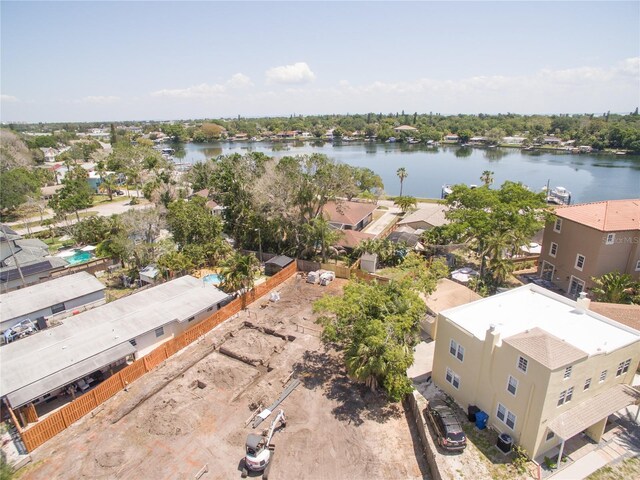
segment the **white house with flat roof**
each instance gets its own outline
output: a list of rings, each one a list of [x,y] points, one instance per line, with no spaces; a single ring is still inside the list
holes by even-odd
[[[46,327],[44,322],[46,318],[81,308],[85,309],[105,304],[105,286],[92,275],[86,272],[81,272],[75,274],[63,276],[52,280],[0,295],[0,331],[4,331],[23,320],[30,319],[41,328]]]
[[[125,363],[127,356],[143,356],[188,328],[210,316],[230,299],[227,294],[190,276],[185,276],[90,310],[67,319],[63,324],[10,344],[0,349],[0,397],[7,399],[13,409],[29,403],[37,404],[50,397],[62,394],[70,384],[102,376],[112,368]]]
[[[533,284],[529,284],[500,294],[440,312],[438,316],[432,378],[437,385],[463,407],[476,406],[489,415],[488,423],[498,431],[509,435],[533,458],[560,446],[560,456],[566,441],[582,431],[599,443],[609,415],[640,400],[640,393],[630,386],[640,359],[640,332],[589,310],[589,300],[585,298],[574,301]]]

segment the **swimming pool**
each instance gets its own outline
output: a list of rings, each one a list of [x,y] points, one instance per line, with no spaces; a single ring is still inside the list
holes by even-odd
[[[216,274],[209,274],[203,277],[202,276],[202,281],[206,284],[218,285],[222,283],[223,279],[220,275]]]
[[[70,265],[74,265],[86,262],[90,260],[93,256],[90,252],[78,250],[72,255],[68,257],[65,257],[65,259]]]

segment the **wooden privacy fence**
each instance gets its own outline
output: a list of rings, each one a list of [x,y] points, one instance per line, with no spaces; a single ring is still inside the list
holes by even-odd
[[[98,386],[69,403],[43,420],[24,430],[20,428],[19,422],[15,422],[26,449],[30,452],[71,425],[78,420],[165,360],[237,313],[243,308],[276,287],[296,273],[297,269],[294,262],[250,291],[225,306],[201,322],[191,327],[172,339],[164,343],[148,354],[129,365],[104,381]]]

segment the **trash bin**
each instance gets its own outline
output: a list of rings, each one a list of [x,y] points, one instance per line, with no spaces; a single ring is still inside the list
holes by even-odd
[[[480,410],[477,406],[473,405],[469,405],[468,408],[468,420],[473,423],[476,421],[476,413],[480,411]]]
[[[488,419],[489,415],[485,412],[482,411],[478,411],[475,415],[475,419],[476,427],[481,430],[486,428],[486,426]]]
[[[511,436],[505,433],[503,433],[498,436],[497,442],[497,446],[501,451],[505,453],[509,453],[511,450],[513,444],[513,440]]]

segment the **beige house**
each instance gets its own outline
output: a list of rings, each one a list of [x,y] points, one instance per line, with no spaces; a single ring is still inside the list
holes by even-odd
[[[438,316],[432,376],[434,383],[464,408],[474,405],[489,415],[488,424],[502,433],[508,433],[533,459],[559,446],[561,455],[566,441],[582,431],[598,443],[603,433],[608,416],[622,408],[640,402],[640,393],[630,386],[640,358],[640,332],[589,310],[589,300],[584,297],[575,302],[536,285],[530,284],[497,295],[441,312]]]
[[[640,198],[630,200],[615,200],[559,207],[555,211],[556,219],[547,224],[545,228],[539,264],[539,275],[575,297],[582,291],[592,288],[593,284],[591,279],[616,270],[630,275],[636,280],[640,279]]]

